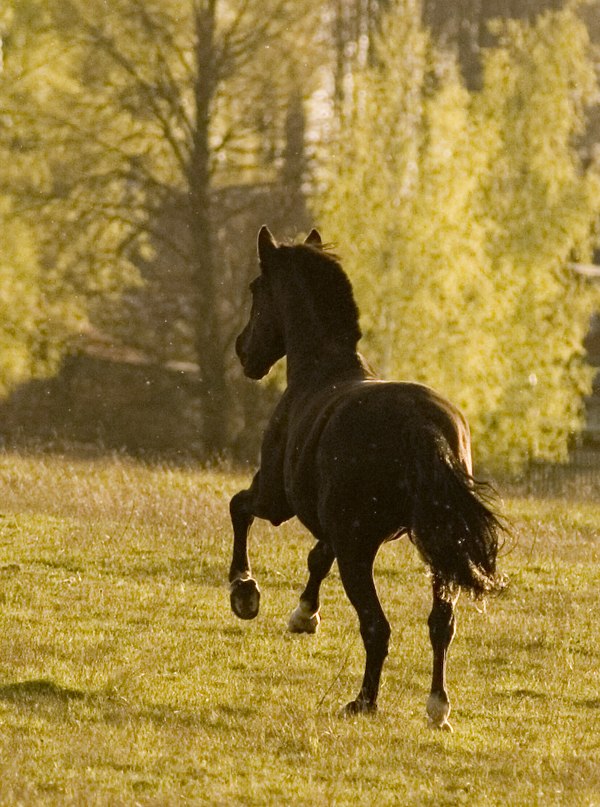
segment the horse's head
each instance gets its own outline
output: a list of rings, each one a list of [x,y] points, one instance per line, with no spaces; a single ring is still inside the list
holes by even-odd
[[[267,227],[263,225],[258,235],[258,256],[262,273],[249,284],[252,295],[252,306],[249,319],[245,327],[236,340],[236,351],[246,376],[253,379],[261,379],[286,352],[283,323],[275,301],[275,293],[273,278],[279,263],[278,257],[280,248]],[[321,238],[316,230],[312,230],[304,242],[314,247],[321,247]]]

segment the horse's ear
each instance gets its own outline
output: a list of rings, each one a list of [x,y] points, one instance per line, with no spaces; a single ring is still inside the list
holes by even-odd
[[[317,230],[313,228],[305,239],[304,243],[316,247],[321,248],[323,245],[322,239],[320,234]]]
[[[261,264],[266,265],[273,256],[277,249],[277,245],[270,231],[266,225],[263,225],[259,231],[257,240],[258,256]]]

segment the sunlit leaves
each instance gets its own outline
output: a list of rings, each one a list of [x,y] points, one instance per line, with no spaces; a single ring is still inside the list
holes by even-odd
[[[61,298],[59,287],[53,283],[52,275],[47,275],[44,283],[34,238],[30,228],[13,213],[9,201],[0,197],[0,394],[5,393],[20,381],[26,381],[33,376],[46,374],[55,369],[66,339],[79,314],[75,301],[67,302]]]
[[[435,50],[420,26],[417,6],[409,0],[395,0],[385,24],[385,40],[379,43],[377,65],[357,78],[351,120],[329,161],[329,185],[318,203],[327,237],[336,241],[355,284],[363,316],[366,350],[385,375],[421,380],[440,388],[464,408],[470,419],[479,456],[492,464],[519,464],[531,457],[564,457],[570,435],[581,423],[582,395],[591,381],[581,345],[597,295],[567,268],[570,259],[589,255],[593,223],[600,207],[597,177],[593,169],[584,173],[573,145],[573,136],[580,132],[586,103],[592,100],[596,85],[588,54],[585,28],[570,11],[543,15],[533,27],[512,21],[499,32],[500,42],[486,57],[483,91],[469,95],[450,59]]]

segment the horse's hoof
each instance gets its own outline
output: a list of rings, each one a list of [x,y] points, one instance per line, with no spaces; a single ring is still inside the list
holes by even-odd
[[[312,613],[310,608],[305,602],[301,601],[290,617],[288,623],[288,631],[294,633],[299,633],[316,634],[321,620],[319,612]]]
[[[357,699],[349,703],[340,711],[339,716],[342,718],[350,718],[359,715],[374,715],[377,711],[377,704],[364,701]]]
[[[441,723],[437,723],[429,719],[428,724],[430,728],[434,730],[438,730],[447,732],[452,733],[453,729],[450,723],[446,720]]]
[[[445,730],[452,730],[448,721],[448,717],[450,713],[450,705],[446,693],[437,691],[430,694],[427,701],[426,710],[430,727]]]
[[[238,579],[233,581],[230,586],[230,600],[232,610],[237,617],[247,620],[254,619],[257,615],[259,611],[260,595],[260,591],[256,582],[253,578],[248,577],[244,579]]]

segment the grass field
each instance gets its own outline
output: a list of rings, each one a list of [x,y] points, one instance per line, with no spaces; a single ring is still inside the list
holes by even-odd
[[[305,578],[305,556],[312,543],[295,522],[276,529],[258,522],[253,532],[253,566],[263,592],[261,613],[255,622],[241,623],[230,613],[226,581],[231,541],[227,506],[230,495],[249,478],[232,474],[146,466],[119,458],[87,459],[0,454],[0,805],[180,805],[600,805],[600,646],[598,641],[600,573],[600,504],[515,498],[505,502],[520,542],[501,562],[513,581],[508,591],[482,614],[466,599],[459,605],[457,638],[452,646],[449,671],[454,734],[429,731],[423,715],[431,669],[426,623],[430,594],[423,567],[407,541],[385,546],[378,559],[378,585],[394,632],[377,717],[340,720],[337,710],[358,691],[364,655],[355,619],[335,571],[324,585],[323,622],[318,637],[287,635],[284,628]]]

